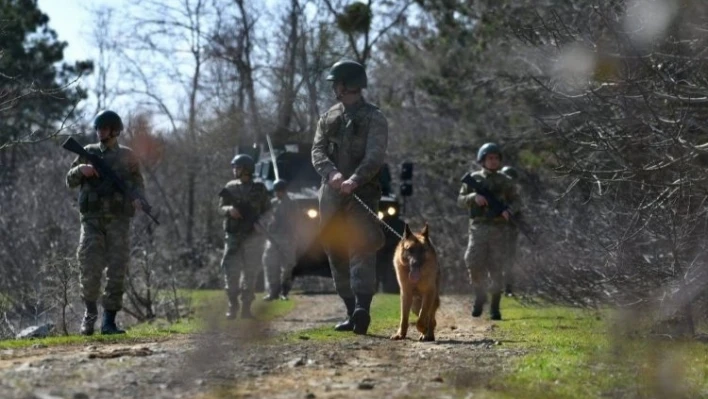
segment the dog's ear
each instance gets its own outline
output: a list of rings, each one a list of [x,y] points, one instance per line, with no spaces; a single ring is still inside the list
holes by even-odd
[[[406,223],[404,228],[403,237],[405,239],[409,239],[413,234],[410,229],[408,224]]]
[[[428,241],[429,233],[429,228],[427,222],[426,222],[420,233],[424,239],[424,241]]]

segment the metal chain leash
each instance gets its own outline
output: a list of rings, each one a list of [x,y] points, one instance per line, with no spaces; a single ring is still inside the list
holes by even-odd
[[[403,240],[403,236],[395,230],[389,225],[381,219],[379,219],[378,215],[361,200],[358,195],[354,194],[353,195],[353,196],[367,212],[386,228],[400,239]]]

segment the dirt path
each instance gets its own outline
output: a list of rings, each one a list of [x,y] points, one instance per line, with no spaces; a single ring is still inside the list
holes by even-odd
[[[44,399],[55,398],[192,398],[220,397],[214,393],[229,391],[229,397],[276,398],[346,398],[364,396],[371,397],[443,397],[454,388],[466,388],[484,385],[491,373],[501,368],[503,358],[515,354],[484,337],[494,326],[485,320],[472,320],[468,313],[469,298],[444,296],[440,313],[438,342],[422,343],[412,340],[418,335],[412,330],[408,340],[394,343],[388,339],[394,328],[383,336],[354,337],[345,341],[250,344],[251,339],[332,324],[341,318],[341,305],[335,295],[294,296],[299,304],[291,314],[270,323],[242,323],[227,331],[217,329],[191,337],[175,336],[166,340],[135,345],[120,344],[26,349],[0,352],[0,398]]]

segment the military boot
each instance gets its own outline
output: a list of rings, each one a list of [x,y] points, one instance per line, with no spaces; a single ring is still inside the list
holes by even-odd
[[[355,309],[350,319],[351,319],[354,325],[353,332],[358,335],[366,335],[371,320],[370,313],[370,306],[374,295],[356,295],[356,304]]]
[[[115,318],[118,311],[110,311],[104,309],[101,330],[101,334],[104,335],[124,334],[127,333],[123,330],[120,330],[115,323]]]
[[[506,284],[505,288],[505,292],[506,296],[511,297],[513,297],[514,296],[511,284]]]
[[[279,297],[278,293],[272,292],[270,293],[265,295],[263,298],[264,301],[273,301],[279,298]]]
[[[239,306],[238,295],[227,291],[228,303],[228,309],[225,315],[227,319],[232,320],[236,318],[238,313]]]
[[[335,331],[354,331],[354,324],[352,321],[352,316],[354,312],[355,308],[355,298],[349,297],[351,298],[342,298],[345,304],[347,311],[347,319],[344,321],[339,323],[334,327]]]
[[[473,303],[472,316],[475,317],[480,317],[483,312],[483,307],[486,302],[487,297],[486,293],[477,291],[479,292],[476,293],[474,304]]]
[[[241,311],[241,319],[253,319],[255,318],[253,314],[251,312],[251,303],[248,303],[244,302]]]
[[[501,294],[499,291],[498,293],[494,293],[492,296],[490,308],[490,319],[493,320],[502,320],[502,316],[500,310],[500,306]]]
[[[289,300],[288,295],[291,288],[289,283],[283,283],[281,286],[281,290],[280,299],[283,300]]]
[[[97,305],[96,302],[90,302],[86,301],[85,304],[86,310],[81,324],[80,331],[80,335],[90,336],[94,334],[95,323],[97,319],[98,315]]]

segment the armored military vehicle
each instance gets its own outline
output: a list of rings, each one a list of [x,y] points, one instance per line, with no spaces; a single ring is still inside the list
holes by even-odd
[[[320,233],[318,203],[318,190],[322,179],[311,164],[311,143],[293,143],[273,146],[279,177],[288,181],[288,191],[302,213],[301,223],[297,227],[297,237],[292,237],[298,244],[298,260],[293,272],[293,277],[311,275],[332,277],[328,262],[319,239]],[[404,211],[404,199],[412,194],[412,187],[411,183],[413,167],[412,163],[406,162],[401,165],[401,185],[398,197],[391,189],[391,176],[388,163],[384,165],[380,174],[382,194],[377,216],[399,233],[403,232],[405,222],[401,217]],[[399,239],[395,234],[382,226],[386,239],[385,245],[377,254],[377,272],[379,288],[384,292],[397,293],[399,289],[392,263],[394,251]],[[276,179],[275,170],[268,146],[264,143],[255,145],[246,152],[253,156],[256,161],[254,180],[263,182],[272,194],[273,184]]]

